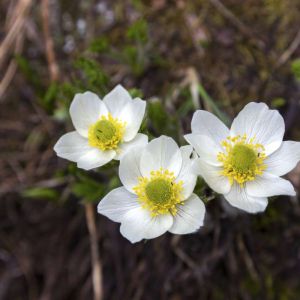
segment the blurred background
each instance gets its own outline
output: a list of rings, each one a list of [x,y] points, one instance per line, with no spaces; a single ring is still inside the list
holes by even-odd
[[[190,132],[190,122],[194,110],[200,108],[211,111],[228,124],[247,102],[259,100],[280,111],[286,122],[285,139],[300,140],[300,0],[211,0],[183,1],[151,0],[147,1],[49,0],[0,0],[0,258],[0,299],[10,300],[25,299],[59,300],[72,299],[94,299],[92,266],[97,266],[95,275],[102,274],[102,285],[98,285],[95,299],[147,300],[152,299],[225,299],[300,300],[300,214],[299,197],[272,197],[265,213],[256,215],[245,214],[227,205],[221,197],[215,194],[199,179],[196,190],[207,206],[206,226],[195,234],[184,236],[165,235],[153,240],[132,245],[119,234],[119,225],[96,213],[96,204],[108,191],[120,185],[117,175],[117,162],[89,173],[78,169],[74,164],[55,156],[53,146],[61,135],[72,129],[68,109],[75,93],[90,90],[102,97],[117,84],[121,83],[135,96],[139,96],[148,101],[147,116],[141,130],[153,138],[162,134],[173,136],[181,145],[185,144],[181,134]],[[299,192],[300,186],[300,165],[288,175]]]

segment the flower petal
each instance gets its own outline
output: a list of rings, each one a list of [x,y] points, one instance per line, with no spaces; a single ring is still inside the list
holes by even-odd
[[[106,105],[109,111],[112,115],[113,117],[118,118],[119,118],[122,111],[126,105],[132,101],[132,99],[130,95],[126,89],[121,85],[119,84],[109,93],[103,98],[103,101]]]
[[[166,169],[172,172],[174,172],[174,176],[177,177],[180,171],[182,164],[182,159],[181,152],[178,146],[175,141],[171,138],[166,136],[162,136],[153,140],[146,146],[141,158],[140,163],[140,168],[141,172],[144,177],[148,177],[151,171],[158,170],[161,168]]]
[[[266,154],[269,155],[281,146],[285,128],[284,121],[282,117],[277,110],[270,110],[266,104],[262,103],[256,103],[252,102],[247,104],[234,120],[231,127],[232,135],[242,135],[246,134],[249,139],[254,138],[257,143],[264,145]]]
[[[78,168],[88,170],[99,167],[105,164],[115,157],[116,152],[112,150],[108,151],[102,151],[96,148],[92,147],[88,145],[88,140],[80,135],[75,131],[73,131],[62,136],[54,146],[54,150],[58,156],[69,160],[77,163]]]
[[[224,195],[226,200],[233,206],[250,213],[255,213],[262,212],[265,210],[268,203],[268,199],[265,197],[254,197],[247,194],[245,189],[240,187],[240,185],[236,183],[234,183],[230,191],[227,195]]]
[[[76,162],[84,155],[89,151],[91,150],[91,148],[88,144],[88,140],[80,135],[78,132],[74,131],[66,134],[61,137],[60,138],[57,142],[54,147],[54,150],[58,156],[71,161]]]
[[[289,181],[279,177],[266,173],[263,174],[263,175],[256,178],[255,180],[247,182],[246,187],[247,194],[257,197],[269,197],[277,195],[287,195],[294,196],[297,194],[296,193],[293,186]]]
[[[103,103],[97,95],[91,92],[86,92],[82,94],[80,93],[76,94],[71,104],[70,109],[70,113],[73,124],[76,130],[84,137],[88,137],[88,130],[90,126],[99,120],[100,116],[108,114],[108,111],[105,104]]]
[[[183,186],[182,196],[183,194],[184,200],[188,198],[192,193],[194,189],[196,184],[197,176],[191,172],[192,163],[192,159],[190,157],[192,153],[193,149],[193,147],[189,145],[185,146],[179,147],[182,155],[183,162],[182,160],[182,166],[179,174],[175,181],[177,182],[182,181],[183,183],[182,188]]]
[[[194,113],[191,124],[192,133],[196,134],[203,135],[210,137],[215,143],[220,144],[220,142],[226,139],[229,135],[229,130],[216,116],[209,112],[202,110],[198,110]]]
[[[121,158],[119,169],[119,176],[122,183],[128,191],[134,193],[133,188],[134,187],[138,185],[138,177],[142,177],[142,175],[140,171],[140,160],[143,150],[144,146],[140,146],[133,148],[133,149]]]
[[[145,114],[146,102],[138,98],[135,99],[127,103],[120,113],[119,118],[124,122],[126,122],[126,125],[124,135],[124,141],[129,141],[133,139],[136,135],[140,127]]]
[[[134,148],[142,146],[143,147],[147,145],[148,143],[148,136],[144,134],[138,133],[134,139],[128,142],[123,142],[125,143],[120,144],[119,148],[118,148],[116,157],[113,159],[120,160],[121,160],[125,154],[126,155],[130,150],[131,152]]]
[[[280,176],[284,175],[290,171],[294,168],[295,168],[300,159],[300,142],[290,141],[284,141],[281,145],[279,149],[273,153],[268,157],[266,159],[264,162],[267,166],[267,172],[275,175]]]
[[[117,153],[113,150],[102,151],[96,148],[91,148],[91,150],[89,151],[84,155],[77,161],[77,167],[85,170],[89,170],[103,166],[114,158],[116,154]]]
[[[203,135],[197,134],[191,133],[193,134],[188,134],[183,137],[195,148],[195,149],[197,153],[200,157],[202,159],[209,164],[213,165],[214,166],[220,166],[221,164],[222,163],[217,160],[217,156],[219,152],[223,152],[221,145],[214,140],[211,139],[211,137]]]
[[[205,213],[205,206],[201,199],[196,195],[192,194],[183,204],[177,207],[178,211],[174,217],[174,221],[172,226],[168,231],[175,234],[186,234],[194,232],[202,226],[203,224]]]
[[[229,193],[231,186],[229,181],[227,177],[223,176],[220,174],[222,169],[218,167],[207,164],[204,160],[203,160],[199,158],[194,161],[193,166],[193,171],[203,177],[206,182],[212,189],[218,193],[222,194],[226,194]]]
[[[113,190],[106,195],[99,203],[97,207],[98,213],[103,215],[115,222],[121,222],[125,214],[129,211],[141,207],[138,201],[137,196],[129,192],[123,187],[120,187]]]
[[[152,239],[157,237],[163,234],[170,229],[173,223],[173,217],[169,214],[162,215],[155,217],[151,217],[150,213],[146,210],[140,207],[141,208],[136,208],[129,211],[123,217],[120,229],[121,234],[126,238],[132,243],[138,242],[143,239]]]

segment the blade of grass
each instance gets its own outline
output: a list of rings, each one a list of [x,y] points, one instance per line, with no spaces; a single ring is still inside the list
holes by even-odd
[[[203,86],[199,83],[198,87],[198,91],[203,100],[222,121],[228,126],[230,125],[231,121],[229,117],[219,109],[215,102],[208,94]]]

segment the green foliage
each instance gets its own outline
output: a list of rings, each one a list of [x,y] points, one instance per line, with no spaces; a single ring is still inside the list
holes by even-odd
[[[20,70],[28,81],[32,84],[35,89],[40,92],[41,85],[40,78],[38,75],[38,74],[34,69],[28,60],[24,57],[16,54],[15,56],[15,60]]]
[[[109,42],[107,38],[105,37],[99,37],[101,38],[97,38],[92,41],[88,49],[90,52],[97,53],[102,53],[108,50],[109,48]]]
[[[75,181],[71,185],[71,189],[74,195],[78,197],[81,201],[86,202],[93,202],[97,203],[105,195],[110,191],[116,187],[120,186],[120,182],[117,173],[117,165],[116,161],[112,161],[101,168],[98,173],[97,179],[92,176],[93,174],[88,173],[85,171],[77,168],[75,164],[70,164],[68,172],[75,177]]]
[[[147,22],[143,19],[139,19],[129,26],[127,30],[126,35],[128,42],[124,47],[122,51],[121,58],[124,63],[128,65],[135,76],[140,76],[144,71],[148,63],[147,43],[148,41],[148,26]]]
[[[53,108],[55,104],[59,89],[58,83],[54,82],[50,84],[44,95],[41,99],[41,101],[44,107],[45,108],[49,111],[51,111]]]
[[[125,47],[122,52],[122,56],[124,60],[125,63],[128,64],[132,71],[134,75],[138,76],[142,74],[145,68],[145,66],[144,53],[136,46],[129,45]]]
[[[127,33],[127,37],[129,40],[138,42],[142,44],[145,44],[148,40],[148,26],[147,22],[143,19],[140,19],[136,21],[128,28]]]
[[[272,107],[276,108],[280,108],[284,106],[286,104],[286,100],[285,99],[281,97],[276,97],[278,98],[274,98],[271,103],[272,105]]]
[[[198,88],[199,93],[203,100],[222,121],[227,125],[231,124],[230,123],[230,120],[227,115],[220,110],[213,99],[212,99],[206,91],[204,87],[200,84],[199,83]]]
[[[165,110],[160,101],[156,101],[154,102],[149,102],[148,105],[148,112],[149,120],[151,120],[151,124],[154,128],[155,130],[159,131],[159,130],[167,127],[168,125],[168,121],[169,117]]]
[[[144,97],[143,91],[139,89],[135,88],[131,88],[130,90],[129,88],[129,94],[130,94],[132,98],[139,98],[143,99]]]
[[[104,185],[87,176],[81,176],[80,180],[79,178],[75,183],[73,183],[71,187],[72,191],[76,196],[84,201],[89,202],[97,202],[104,196],[105,190]]]
[[[74,66],[81,71],[83,75],[85,80],[86,81],[81,84],[84,84],[85,90],[90,90],[92,91],[104,93],[106,91],[106,87],[108,83],[108,78],[107,76],[101,67],[98,63],[98,62],[93,59],[85,57],[81,56],[83,57],[80,57],[75,61]]]
[[[26,197],[27,198],[39,199],[56,200],[58,197],[58,192],[55,190],[51,188],[41,187],[33,187],[31,188],[26,189],[22,192],[22,196]]]
[[[300,78],[300,58],[296,58],[298,59],[293,60],[291,64],[291,70],[293,74],[297,81],[298,80],[299,82]]]
[[[182,98],[187,99],[184,101],[182,101],[182,103],[178,109],[177,112],[180,118],[182,119],[186,117],[189,113],[189,112],[193,111],[195,107],[194,106],[190,92],[187,88],[181,90],[181,94]]]

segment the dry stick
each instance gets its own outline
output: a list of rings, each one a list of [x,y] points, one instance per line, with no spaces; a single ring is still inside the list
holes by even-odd
[[[7,16],[5,28],[8,33],[3,41],[0,46],[0,69],[4,62],[9,52],[11,52],[11,48],[14,48],[14,53],[17,54],[21,53],[23,47],[24,37],[24,26],[26,19],[26,15],[30,8],[32,1],[30,0],[20,0],[14,8],[10,7],[9,12],[11,16]],[[2,98],[12,79],[17,69],[17,65],[14,59],[11,59],[9,64],[3,77],[0,82],[0,103],[3,98]]]
[[[0,83],[0,103],[2,99],[2,98],[12,79],[17,69],[17,64],[13,58],[10,62],[5,74],[2,79]],[[21,34],[17,36],[15,48],[15,54],[20,54],[23,48],[24,37],[22,32]]]
[[[42,0],[41,8],[42,16],[42,24],[44,37],[45,39],[46,55],[48,63],[48,67],[49,69],[51,82],[58,81],[59,77],[59,70],[55,55],[52,36],[51,36],[50,32],[49,17],[49,0]]]
[[[18,4],[15,9],[17,16],[14,21],[12,25],[11,25],[7,34],[0,46],[0,68],[3,63],[5,59],[16,39],[18,35],[23,33],[22,27],[23,28],[24,27],[25,17],[33,1],[29,0],[20,0]],[[13,17],[16,16],[14,12]]]
[[[277,68],[286,63],[293,53],[296,51],[300,44],[300,30],[299,30],[296,35],[296,36],[293,41],[290,45],[284,52],[280,57],[276,65]]]
[[[99,255],[98,240],[96,224],[95,220],[94,209],[93,204],[89,203],[86,203],[85,206],[86,220],[90,238],[91,249],[92,267],[93,272],[92,274],[93,284],[94,296],[94,300],[101,300],[103,295],[102,280],[102,268],[100,259]]]
[[[254,36],[253,32],[232,13],[221,1],[217,0],[209,0],[220,13],[227,19],[243,34],[247,37],[253,40]],[[261,48],[265,45],[264,44],[261,40],[258,40],[256,38],[257,47],[258,45],[260,49]]]

